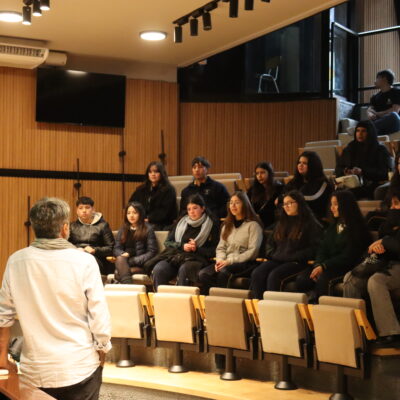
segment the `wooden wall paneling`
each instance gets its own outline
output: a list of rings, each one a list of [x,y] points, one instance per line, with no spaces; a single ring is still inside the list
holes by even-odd
[[[373,85],[377,71],[389,68],[393,70],[396,75],[398,82],[400,78],[400,36],[399,32],[391,32],[383,34],[370,36],[361,39],[362,62],[361,79],[361,86],[368,86]],[[366,31],[388,27],[397,25],[394,0],[365,0],[359,4],[361,13],[359,31]],[[367,91],[362,94],[361,98],[363,102],[369,102],[370,97],[377,91]]]
[[[28,194],[31,198],[31,206],[39,199],[43,197],[58,197],[67,201],[71,208],[71,221],[76,219],[75,203],[77,198],[77,193],[73,186],[74,181],[70,180],[52,179],[16,178],[0,177],[0,184],[4,193],[2,205],[0,209],[0,219],[2,223],[0,227],[0,241],[1,245],[0,258],[0,279],[2,275],[6,264],[7,257],[15,251],[26,246],[27,242],[26,228],[23,223],[27,220],[27,200]],[[103,214],[105,219],[109,222],[112,229],[115,230],[119,228],[122,222],[123,214],[121,204],[121,199],[122,191],[120,182],[82,181],[81,195],[91,196],[95,202],[95,208]],[[33,240],[34,235],[31,229],[31,240]],[[135,187],[131,183],[129,187]]]
[[[164,130],[164,135],[165,151],[167,155],[167,170],[170,175],[175,175],[177,172],[177,153],[178,109],[178,88],[176,83],[158,82],[139,80],[128,80],[127,91],[127,108],[125,133],[126,169],[126,173],[144,173],[146,167],[150,161],[158,160],[158,156],[161,152],[161,130]]]
[[[86,172],[101,172],[118,173],[122,171],[118,154],[121,149],[121,134],[125,131],[125,146],[127,153],[127,166],[126,173],[143,173],[145,167],[149,161],[156,159],[161,151],[160,142],[160,131],[164,128],[166,151],[168,158],[168,167],[171,174],[176,174],[178,115],[178,92],[176,83],[136,80],[127,80],[126,109],[126,129],[95,127],[83,127],[65,124],[43,123],[35,123],[35,102],[36,78],[35,71],[2,67],[0,71],[0,128],[2,143],[0,150],[0,168],[51,170],[65,170],[70,171],[76,169],[76,159],[80,158],[80,170]]]
[[[312,101],[303,101],[272,103],[181,103],[181,120],[180,159],[182,175],[190,173],[190,163],[192,158],[197,155],[203,155],[209,159],[213,166],[212,173],[240,171],[244,177],[250,176],[257,161],[268,160],[272,162],[276,170],[293,171],[298,147],[303,147],[306,141],[335,139],[336,104],[335,100],[314,100]]]

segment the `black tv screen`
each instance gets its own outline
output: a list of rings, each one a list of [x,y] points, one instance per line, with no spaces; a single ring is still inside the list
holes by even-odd
[[[125,127],[125,98],[126,76],[121,76],[51,68],[38,68],[37,73],[36,112],[36,121],[43,122],[69,123],[74,124],[92,126]]]

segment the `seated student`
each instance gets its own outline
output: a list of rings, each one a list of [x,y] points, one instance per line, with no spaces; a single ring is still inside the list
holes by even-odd
[[[328,205],[329,197],[332,192],[332,187],[329,182],[324,173],[322,163],[318,154],[312,151],[304,151],[298,158],[294,178],[285,186],[284,191],[286,193],[293,190],[298,190],[303,194],[304,198],[316,217],[320,220],[326,217]]]
[[[264,291],[277,291],[281,290],[281,282],[289,276],[300,272],[307,267],[307,261],[315,258],[315,254],[319,243],[322,232],[322,228],[305,201],[303,195],[297,191],[291,191],[284,196],[283,203],[283,208],[276,226],[273,232],[267,242],[266,249],[266,257],[268,261],[261,264],[254,269],[251,275],[251,281],[250,288],[255,298],[262,299]]]
[[[381,90],[370,98],[370,106],[368,109],[368,118],[375,126],[378,135],[385,135],[400,131],[400,90],[392,86],[395,79],[394,71],[388,70],[382,70],[377,73],[376,77],[375,86]]]
[[[229,200],[229,194],[225,186],[206,175],[211,165],[208,160],[203,157],[199,156],[192,159],[192,166],[193,182],[183,189],[181,194],[180,211],[181,214],[185,213],[189,197],[195,194],[201,195],[205,201],[206,206],[217,219],[222,218],[226,216],[226,205]]]
[[[116,278],[120,283],[127,284],[132,283],[132,274],[144,272],[143,267],[146,262],[157,254],[158,246],[154,231],[150,224],[145,222],[145,212],[143,206],[137,202],[129,202],[125,208],[124,223],[118,232],[114,249],[114,254],[116,258]],[[134,268],[133,273],[129,268]]]
[[[153,230],[169,230],[177,216],[176,192],[174,187],[170,183],[165,169],[162,163],[153,160],[147,167],[145,174],[145,180],[143,184],[139,186],[131,196],[128,202],[137,202],[141,203],[145,210],[146,214],[146,221],[153,226]]]
[[[328,294],[329,281],[342,276],[360,262],[363,253],[371,241],[370,235],[356,200],[352,192],[345,190],[333,192],[331,199],[331,207],[332,221],[325,233],[322,241],[318,249],[314,265],[301,274],[297,278],[297,289],[302,292],[314,291],[310,297],[313,301],[318,299],[320,296]]]
[[[379,337],[378,343],[384,345],[395,345],[400,348],[400,325],[393,306],[391,298],[390,291],[400,288],[400,191],[395,191],[390,194],[391,205],[386,222],[382,224],[379,230],[379,239],[371,244],[368,249],[368,252],[371,256],[353,270],[346,274],[344,281],[344,297],[359,298],[365,299],[369,296],[371,303],[373,315],[378,333]]]
[[[154,285],[156,289],[160,285],[168,284],[170,280],[178,276],[178,285],[192,285],[196,283],[199,270],[209,264],[209,259],[215,256],[215,251],[219,238],[219,222],[214,220],[212,215],[207,211],[204,200],[200,195],[194,195],[189,197],[187,207],[187,213],[177,223],[173,229],[169,234],[165,243],[166,249],[155,258],[160,261],[156,263],[152,273]]]
[[[275,201],[282,192],[283,186],[279,181],[274,182],[274,171],[270,162],[262,161],[255,166],[255,177],[252,185],[247,194],[255,211],[258,215],[266,228],[270,226],[275,222],[276,216],[276,206]]]
[[[199,280],[202,285],[202,293],[207,294],[210,287],[215,286],[222,287],[226,287],[231,275],[241,273],[249,269],[258,255],[263,238],[262,223],[254,211],[247,196],[244,192],[236,192],[231,196],[228,208],[228,214],[222,226],[220,238],[216,252],[216,262],[201,270],[199,274]]]
[[[380,182],[388,179],[388,173],[391,169],[393,160],[385,146],[380,144],[378,141],[374,125],[369,121],[363,121],[356,124],[355,135],[355,139],[347,145],[337,163],[335,171],[337,177],[348,175],[357,175],[360,179],[361,186],[351,189],[354,193],[357,199],[364,198],[373,198],[373,194]]]
[[[70,224],[70,235],[68,240],[79,249],[88,253],[92,254],[95,258],[99,266],[102,275],[106,275],[113,271],[113,266],[105,258],[113,255],[113,247],[115,243],[114,237],[109,225],[102,217],[101,213],[95,211],[94,202],[90,197],[80,197],[76,203],[76,211],[78,219]]]

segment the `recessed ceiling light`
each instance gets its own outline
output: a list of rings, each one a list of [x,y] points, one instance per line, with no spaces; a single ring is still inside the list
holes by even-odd
[[[165,32],[157,31],[143,31],[145,32],[141,32],[140,35],[141,39],[151,41],[158,41],[163,40],[165,39],[167,35]]]
[[[22,17],[21,13],[12,11],[0,11],[0,21],[4,22],[8,22],[13,23],[20,22],[22,21]]]

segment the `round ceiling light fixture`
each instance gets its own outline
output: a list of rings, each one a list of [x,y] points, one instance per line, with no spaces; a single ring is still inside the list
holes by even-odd
[[[151,41],[159,41],[164,40],[167,36],[168,35],[164,32],[160,31],[144,31],[140,33],[140,38],[144,40]]]
[[[14,23],[21,22],[22,20],[22,14],[18,12],[12,11],[0,11],[0,21],[5,22]]]

